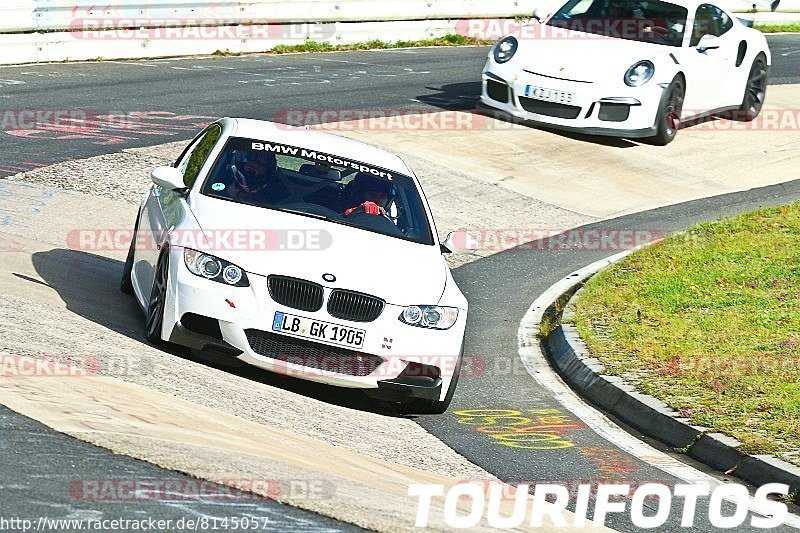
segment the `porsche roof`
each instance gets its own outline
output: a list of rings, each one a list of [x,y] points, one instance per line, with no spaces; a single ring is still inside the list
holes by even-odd
[[[240,118],[224,118],[220,122],[231,127],[230,134],[232,136],[255,139],[316,150],[355,161],[366,163],[402,174],[411,175],[411,171],[399,156],[380,148],[344,137],[316,130],[300,128],[260,120]]]

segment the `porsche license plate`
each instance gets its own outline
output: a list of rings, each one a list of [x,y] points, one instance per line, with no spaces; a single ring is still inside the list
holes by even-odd
[[[525,89],[525,96],[531,98],[544,101],[568,105],[572,105],[575,101],[575,97],[574,93],[529,85],[527,85]]]
[[[365,330],[358,329],[278,311],[274,316],[272,330],[279,333],[330,343],[357,349],[363,347],[365,335]]]

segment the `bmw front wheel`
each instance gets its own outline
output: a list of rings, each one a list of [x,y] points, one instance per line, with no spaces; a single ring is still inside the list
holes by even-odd
[[[145,333],[147,340],[154,344],[163,344],[162,334],[163,318],[166,305],[167,287],[169,272],[169,253],[165,250],[161,255],[157,264],[155,275],[147,309]]]

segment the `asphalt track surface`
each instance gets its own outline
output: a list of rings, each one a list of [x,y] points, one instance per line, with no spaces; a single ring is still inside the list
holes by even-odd
[[[289,506],[281,505],[269,499],[211,484],[200,487],[198,479],[161,469],[148,463],[121,456],[54,431],[0,405],[0,485],[2,492],[0,515],[3,519],[19,518],[40,526],[38,531],[65,531],[80,530],[75,522],[55,522],[59,520],[116,520],[171,520],[172,526],[160,529],[166,531],[195,529],[185,525],[190,521],[206,520],[209,526],[198,530],[213,530],[209,525],[216,524],[218,530],[235,529],[230,527],[233,519],[258,524],[258,531],[344,532],[361,531],[356,527]],[[123,487],[135,479],[144,489],[133,499]],[[148,494],[145,488],[164,486]],[[204,496],[193,497],[195,490]],[[41,519],[50,520],[40,524]]]
[[[191,138],[203,124],[225,115],[282,121],[288,110],[329,110],[473,109],[480,93],[480,75],[488,47],[467,47],[273,56],[218,57],[207,59],[192,59],[32,65],[0,68],[0,177],[73,158],[83,158],[128,148]],[[800,83],[800,35],[769,36],[773,58],[771,83]],[[96,119],[97,127],[49,130],[27,128],[21,110],[74,113],[80,118]],[[43,116],[43,122],[55,122],[52,117]]]
[[[127,121],[102,120],[105,126],[83,131],[47,131],[3,126],[0,176],[59,161],[190,138],[203,123],[222,115],[277,119],[288,109],[335,110],[339,109],[472,108],[478,96],[477,79],[487,48],[463,48],[228,58],[24,66],[0,69],[0,110],[80,110],[90,115],[127,117]],[[519,322],[531,301],[559,278],[612,252],[511,250],[461,267],[453,273],[472,305],[465,354],[480,356],[487,365],[462,378],[450,412],[444,416],[419,418],[420,424],[470,460],[511,483],[548,482],[567,484],[583,481],[627,483],[658,482],[673,484],[677,480],[630,456],[583,426],[521,368],[515,338]],[[0,429],[0,470],[5,496],[11,486],[19,488],[3,501],[2,509],[23,509],[28,516],[53,516],[54,506],[64,511],[81,506],[52,501],[57,483],[64,495],[65,474],[83,478],[108,478],[114,470],[129,478],[131,469],[143,477],[164,477],[166,472],[131,459],[120,457],[54,433],[4,409]],[[690,224],[762,206],[784,203],[800,198],[800,185],[794,183],[680,204],[597,224],[591,227],[658,230],[664,233],[682,230]],[[559,440],[571,444],[564,448],[535,450],[502,446],[463,423],[452,412],[467,409],[516,410],[544,425],[559,425]],[[800,83],[800,36],[770,37],[774,58],[772,83]],[[308,528],[325,531],[331,524],[323,518],[265,502],[256,510],[291,520],[316,520]],[[83,510],[104,512],[104,516],[141,516],[140,503],[101,510],[95,502]],[[146,510],[149,516],[183,516],[172,505],[162,504]],[[635,530],[625,516],[611,515],[608,525],[621,530]],[[181,505],[195,514],[211,511],[195,501]],[[696,531],[711,531],[700,505]],[[666,529],[678,529],[675,509]],[[227,516],[241,516],[243,510],[230,508]],[[23,469],[18,464],[24,456],[29,458]],[[84,455],[93,457],[93,461],[79,462]],[[19,452],[21,441],[26,443],[25,454]],[[31,432],[37,433],[38,439],[27,439]],[[79,475],[71,465],[83,467]]]
[[[456,269],[453,276],[470,303],[464,354],[487,362],[478,372],[467,371],[462,375],[448,416],[420,418],[420,424],[471,461],[511,484],[555,483],[573,487],[578,483],[627,483],[633,486],[649,483],[660,483],[670,486],[681,482],[662,471],[631,456],[581,424],[579,419],[561,406],[549,391],[537,384],[520,363],[517,344],[517,332],[520,320],[534,299],[555,282],[582,267],[613,254],[608,251],[560,250],[557,236],[550,241],[540,241],[479,260]],[[679,204],[585,226],[574,231],[646,230],[667,234],[682,230],[695,223],[708,221],[765,206],[787,204],[800,198],[800,180],[795,182]],[[549,449],[550,443],[541,442],[542,449],[523,449],[499,444],[489,436],[459,422],[467,416],[454,416],[458,411],[479,409],[519,411],[521,417],[533,419],[532,426],[543,426],[542,433],[562,433],[557,442],[570,443],[569,447]],[[714,531],[707,519],[708,509],[700,502],[695,528],[679,528],[681,506],[674,506],[665,529],[687,531]],[[638,531],[625,515],[609,515],[608,526],[621,531]],[[541,420],[539,413],[548,411],[545,416],[559,419]],[[544,429],[549,425],[559,426],[555,431]],[[504,426],[502,417],[495,424]],[[485,427],[494,425],[487,418]]]

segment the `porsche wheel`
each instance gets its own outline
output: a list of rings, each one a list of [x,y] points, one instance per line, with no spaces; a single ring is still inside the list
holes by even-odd
[[[662,146],[669,144],[675,137],[680,126],[680,119],[684,100],[685,90],[683,80],[678,77],[673,80],[667,89],[663,93],[656,120],[657,134],[651,138],[654,144]]]
[[[145,335],[148,341],[154,344],[164,344],[161,336],[163,323],[163,319],[166,302],[167,288],[169,269],[168,252],[162,253],[157,265],[152,289],[148,305],[146,318]]]
[[[768,78],[768,74],[766,60],[763,54],[759,54],[752,64],[746,85],[742,103],[740,107],[740,116],[742,121],[752,121],[758,116],[764,104]]]

